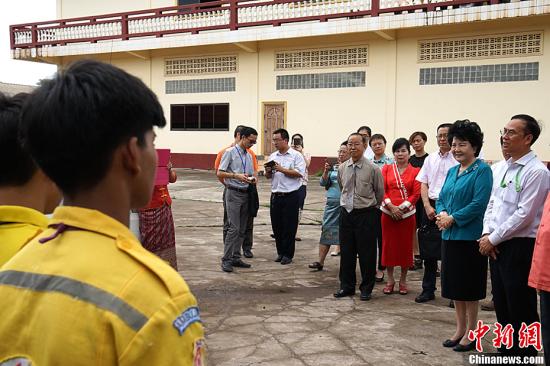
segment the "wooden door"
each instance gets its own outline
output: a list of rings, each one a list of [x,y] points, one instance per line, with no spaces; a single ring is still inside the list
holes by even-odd
[[[263,103],[263,134],[262,138],[263,146],[263,155],[267,157],[275,150],[272,141],[272,135],[274,131],[280,128],[285,128],[286,102],[269,102],[267,103]]]

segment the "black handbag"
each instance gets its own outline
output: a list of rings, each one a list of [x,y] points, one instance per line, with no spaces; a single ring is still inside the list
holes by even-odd
[[[434,223],[430,223],[421,226],[418,230],[419,247],[421,259],[436,260],[441,260],[441,233],[438,228]]]

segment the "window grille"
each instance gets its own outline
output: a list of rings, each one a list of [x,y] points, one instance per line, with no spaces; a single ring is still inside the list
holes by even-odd
[[[331,48],[321,49],[293,50],[276,52],[275,57],[275,70],[288,70],[336,67],[363,66],[368,66],[368,46],[361,46],[359,47]]]
[[[202,74],[225,73],[232,73],[237,72],[237,56],[233,55],[228,55],[224,56],[218,56],[198,57],[171,59],[165,60],[165,75],[168,76],[195,75]]]

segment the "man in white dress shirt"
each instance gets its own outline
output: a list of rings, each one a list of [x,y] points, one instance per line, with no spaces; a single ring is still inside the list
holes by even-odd
[[[528,115],[514,115],[501,132],[503,142],[502,147],[511,157],[496,173],[492,193],[484,219],[483,235],[479,241],[479,249],[482,254],[490,257],[491,278],[495,310],[498,322],[504,327],[510,323],[513,328],[514,343],[512,349],[500,348],[500,352],[511,355],[534,356],[538,351],[532,346],[525,348],[519,347],[518,337],[523,322],[528,326],[539,321],[536,290],[528,286],[528,280],[537,231],[542,216],[543,204],[550,188],[550,175],[545,165],[539,160],[531,149],[540,134],[540,126],[534,118]]]
[[[284,129],[279,129],[273,132],[273,141],[274,145],[277,150],[270,155],[267,164],[272,161],[276,163],[272,167],[266,166],[266,177],[272,180],[272,190],[270,206],[270,212],[272,227],[276,242],[277,254],[276,262],[280,262],[283,265],[290,264],[293,258],[295,249],[295,239],[298,226],[299,210],[300,199],[299,190],[302,185],[302,180],[306,172],[306,163],[302,154],[293,149],[289,145],[289,133]]]
[[[372,131],[370,127],[366,126],[361,126],[357,131],[365,140],[365,146],[364,157],[371,161],[374,159],[374,153],[369,143],[369,141],[372,135]]]

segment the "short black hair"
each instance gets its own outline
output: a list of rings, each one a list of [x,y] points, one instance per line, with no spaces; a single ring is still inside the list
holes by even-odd
[[[292,135],[291,139],[294,140],[295,137],[298,137],[300,139],[302,148],[304,147],[304,141],[303,136],[299,133],[297,133]]]
[[[417,132],[414,132],[410,135],[409,140],[408,140],[411,145],[413,141],[417,136],[420,136],[422,140],[427,141],[427,136],[424,132],[420,131],[415,131]]]
[[[392,146],[392,153],[394,153],[399,149],[404,146],[406,147],[410,154],[410,145],[409,141],[405,138],[399,138],[397,139],[396,139]]]
[[[243,127],[240,133],[241,135],[241,137],[247,137],[251,135],[258,135],[257,131],[253,128],[251,127],[243,126]]]
[[[359,136],[362,140],[363,144],[367,143],[366,142],[366,138],[362,135],[357,132],[353,132],[355,133],[351,133],[348,137],[348,141],[350,137],[355,136]]]
[[[372,148],[372,141],[375,140],[383,140],[384,144],[387,144],[386,138],[381,134],[375,134],[371,136],[369,142],[369,144]]]
[[[466,119],[464,120],[458,120],[450,127],[447,139],[449,144],[452,145],[452,141],[455,137],[463,141],[468,141],[472,146],[475,150],[475,157],[478,157],[480,152],[483,145],[483,137],[484,135],[480,128],[480,126],[475,122]]]
[[[280,134],[282,139],[285,140],[289,141],[289,134],[287,130],[283,128],[282,128],[275,130],[273,133],[273,135],[278,134]]]
[[[437,127],[436,132],[441,128],[448,128],[452,127],[453,124],[451,123],[443,123],[441,124]]]
[[[367,130],[367,131],[369,135],[369,138],[372,134],[372,131],[370,127],[366,126],[362,126],[358,128],[357,133],[358,133],[362,130]]]
[[[343,141],[340,146],[346,145],[346,147],[348,143],[347,139],[346,141]]]
[[[234,138],[238,137],[237,136],[237,134],[241,134],[242,131],[245,126],[243,125],[239,125],[235,128],[234,133]]]
[[[29,153],[23,147],[18,137],[18,132],[20,128],[20,116],[22,107],[29,94],[23,93],[10,97],[0,93],[0,186],[20,186],[26,184],[33,176],[37,170],[37,167]]]
[[[540,125],[537,121],[536,119],[529,115],[525,114],[519,114],[511,117],[511,120],[516,119],[517,119],[521,120],[525,122],[525,126],[524,129],[526,132],[526,134],[530,134],[534,137],[533,138],[530,145],[533,145],[536,141],[540,135],[541,131],[541,129]]]
[[[58,185],[62,192],[71,195],[94,186],[104,178],[112,162],[112,156],[116,148],[133,137],[137,137],[140,146],[145,146],[145,134],[155,126],[164,127],[166,123],[162,108],[155,94],[139,79],[112,65],[92,60],[82,60],[71,64],[67,69],[59,71],[52,79],[43,81],[33,93],[23,108],[21,119],[22,125],[21,136],[38,166]]]

